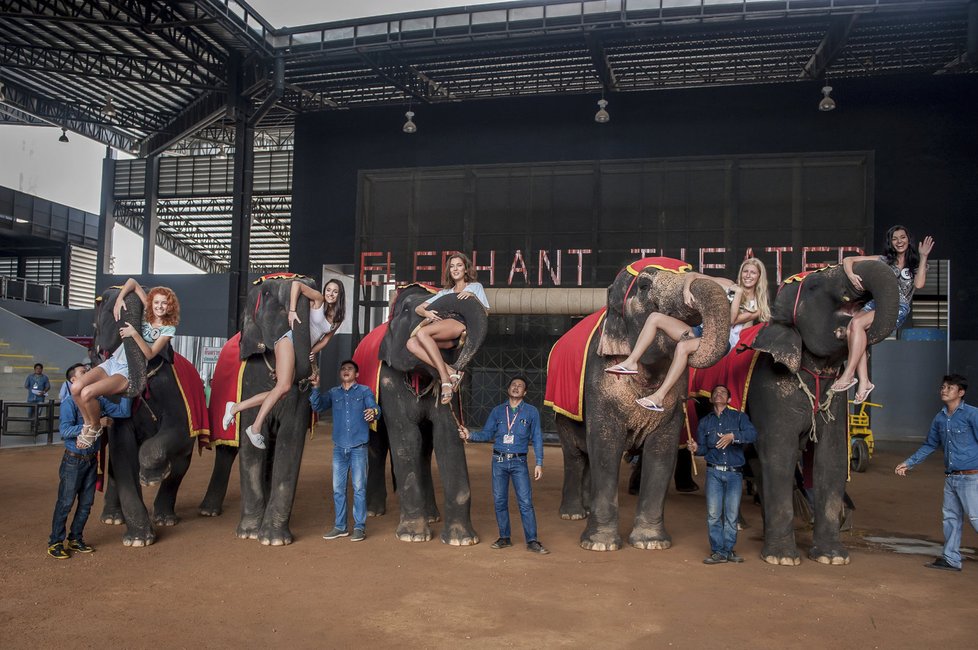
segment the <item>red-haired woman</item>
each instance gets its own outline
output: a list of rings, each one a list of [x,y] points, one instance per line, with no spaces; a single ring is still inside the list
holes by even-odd
[[[133,339],[148,361],[157,356],[175,334],[180,318],[179,302],[174,292],[166,287],[155,287],[147,294],[135,279],[131,278],[126,281],[115,302],[113,313],[117,321],[121,320],[121,312],[126,309],[123,298],[134,291],[143,302],[144,310],[141,331],[137,331],[131,324],[126,323],[118,330],[122,339],[129,337]],[[129,387],[129,369],[124,347],[121,343],[107,360],[73,382],[71,386],[71,394],[85,422],[76,442],[79,449],[89,448],[101,435],[99,397],[123,393]]]

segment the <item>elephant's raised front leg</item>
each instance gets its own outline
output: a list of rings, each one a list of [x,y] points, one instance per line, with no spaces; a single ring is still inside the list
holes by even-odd
[[[568,520],[579,520],[588,517],[588,507],[587,500],[589,488],[586,484],[588,471],[588,457],[584,450],[586,443],[583,424],[574,422],[561,415],[557,415],[556,422],[564,459],[564,471],[561,503],[559,509],[560,518]]]
[[[678,448],[678,430],[681,423],[677,420],[673,423],[664,425],[653,434],[654,438],[647,438],[643,446],[642,471],[636,517],[629,541],[633,547],[643,549],[666,549],[671,547],[672,542],[664,524],[665,499],[677,460]]]
[[[588,456],[591,462],[591,510],[586,528],[581,536],[581,547],[588,550],[601,551],[619,550],[623,545],[618,529],[619,519],[618,484],[621,461],[625,446],[617,424],[612,418],[599,417],[592,413],[587,416],[590,432],[588,436]]]
[[[841,542],[839,535],[848,465],[848,455],[845,446],[846,437],[845,428],[845,413],[840,410],[832,424],[843,423],[838,427],[824,427],[819,434],[819,441],[815,446],[815,488],[814,492],[815,514],[815,524],[813,534],[813,544],[809,551],[809,558],[823,564],[840,565],[848,564],[850,560],[848,551]]]
[[[171,473],[161,484],[154,502],[153,523],[158,526],[172,526],[177,524],[180,520],[175,511],[176,497],[183,479],[189,468],[192,457],[192,447],[195,441],[190,438],[189,448],[185,454],[175,457],[171,461]]]
[[[199,515],[212,517],[221,515],[226,494],[231,471],[238,452],[238,448],[228,445],[218,445],[215,452],[214,467],[206,493],[199,507]]]
[[[457,428],[447,408],[439,408],[432,414],[433,434],[433,442],[437,455],[444,495],[445,522],[441,535],[442,542],[454,546],[467,546],[477,544],[480,540],[471,523],[471,494],[463,441],[458,437]]]

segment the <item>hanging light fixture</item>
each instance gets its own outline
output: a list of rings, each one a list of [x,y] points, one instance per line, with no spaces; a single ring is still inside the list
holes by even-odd
[[[821,90],[823,96],[818,105],[819,112],[828,112],[834,110],[836,107],[836,102],[830,95],[833,89],[831,86],[826,85]]]
[[[413,120],[415,114],[412,110],[408,110],[405,114],[406,120],[402,128],[402,132],[409,134],[413,134],[417,132],[417,126]]]
[[[609,103],[603,96],[597,103],[599,108],[594,117],[595,122],[602,124],[610,122],[610,115],[606,109]]]
[[[5,93],[3,91],[4,85],[1,81],[0,84],[0,102],[2,102],[6,101]]]
[[[102,109],[103,114],[105,117],[110,119],[115,117],[117,115],[117,111],[114,105],[110,96],[107,96],[105,103]]]
[[[215,157],[220,160],[227,160],[228,156],[226,145],[221,144]]]
[[[60,137],[59,138],[59,142],[66,143],[70,142],[66,134],[66,129],[62,127],[62,133]]]

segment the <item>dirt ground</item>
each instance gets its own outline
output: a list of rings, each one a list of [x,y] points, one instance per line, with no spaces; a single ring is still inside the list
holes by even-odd
[[[626,549],[608,553],[586,552],[577,545],[584,522],[561,520],[557,514],[562,476],[560,449],[547,447],[545,476],[533,486],[541,539],[553,553],[540,557],[524,550],[518,513],[512,500],[515,547],[500,551],[488,547],[497,535],[490,494],[489,446],[469,445],[467,450],[473,493],[473,520],[482,542],[471,548],[448,547],[437,540],[413,545],[395,540],[397,496],[389,497],[387,516],[369,520],[365,543],[320,539],[332,521],[329,437],[322,426],[306,448],[292,521],[295,544],[274,549],[234,537],[240,499],[236,468],[222,518],[208,519],[196,514],[215,457],[210,451],[195,459],[177,502],[181,524],[158,531],[158,543],[146,548],[124,548],[121,528],[100,524],[101,494],[97,499],[85,536],[98,552],[58,562],[45,554],[61,453],[58,447],[0,450],[0,646],[7,648],[43,647],[216,648],[238,645],[253,647],[659,647],[782,648],[787,647],[890,648],[914,647],[971,648],[978,632],[975,599],[977,564],[968,560],[961,574],[924,569],[934,550],[918,555],[899,554],[866,540],[867,535],[941,541],[942,468],[936,456],[903,480],[891,468],[906,456],[905,449],[876,453],[866,474],[855,475],[849,490],[857,505],[854,532],[843,534],[853,556],[850,566],[825,566],[806,560],[799,567],[774,567],[760,561],[761,510],[746,498],[742,509],[749,525],[737,544],[745,564],[708,566],[700,562],[708,552],[703,491],[688,495],[669,492],[666,515],[674,547],[663,551]],[[626,495],[622,476],[622,536],[627,537],[637,498]],[[963,545],[978,546],[978,534],[967,529]],[[803,549],[810,535],[798,531]]]

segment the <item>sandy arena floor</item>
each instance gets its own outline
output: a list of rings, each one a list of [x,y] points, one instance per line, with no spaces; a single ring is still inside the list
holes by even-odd
[[[515,547],[496,551],[488,547],[497,535],[491,502],[488,445],[470,445],[467,450],[473,491],[473,520],[483,542],[468,548],[449,547],[437,541],[413,545],[395,540],[397,496],[390,497],[387,516],[370,520],[365,543],[320,539],[332,520],[329,437],[322,429],[306,448],[292,521],[296,542],[287,548],[270,548],[235,538],[239,493],[236,468],[222,518],[199,518],[195,509],[206,487],[214,455],[210,451],[195,459],[178,499],[179,526],[160,530],[155,546],[128,549],[121,544],[121,528],[100,524],[101,494],[97,499],[85,536],[99,551],[58,562],[44,554],[56,492],[60,447],[0,450],[0,644],[3,648],[93,647],[149,648],[292,647],[444,647],[911,648],[973,648],[978,629],[975,589],[978,565],[968,560],[961,574],[924,569],[936,550],[924,547],[923,555],[899,554],[866,537],[902,537],[940,542],[943,473],[937,456],[903,480],[891,472],[906,450],[876,453],[867,473],[855,475],[849,490],[857,505],[854,532],[843,535],[853,555],[850,566],[832,567],[805,561],[798,567],[774,567],[760,561],[761,510],[746,498],[742,509],[751,528],[741,533],[738,550],[748,560],[742,565],[705,566],[700,561],[708,553],[703,492],[668,495],[666,514],[674,548],[662,551],[587,552],[577,545],[583,522],[561,520],[557,515],[562,475],[560,448],[548,447],[545,477],[534,485],[540,537],[553,554],[539,557],[524,551],[518,513],[512,500]],[[622,534],[627,537],[637,498],[626,495],[622,476]],[[965,531],[964,546],[978,547],[978,533]],[[810,535],[798,531],[803,548]]]

